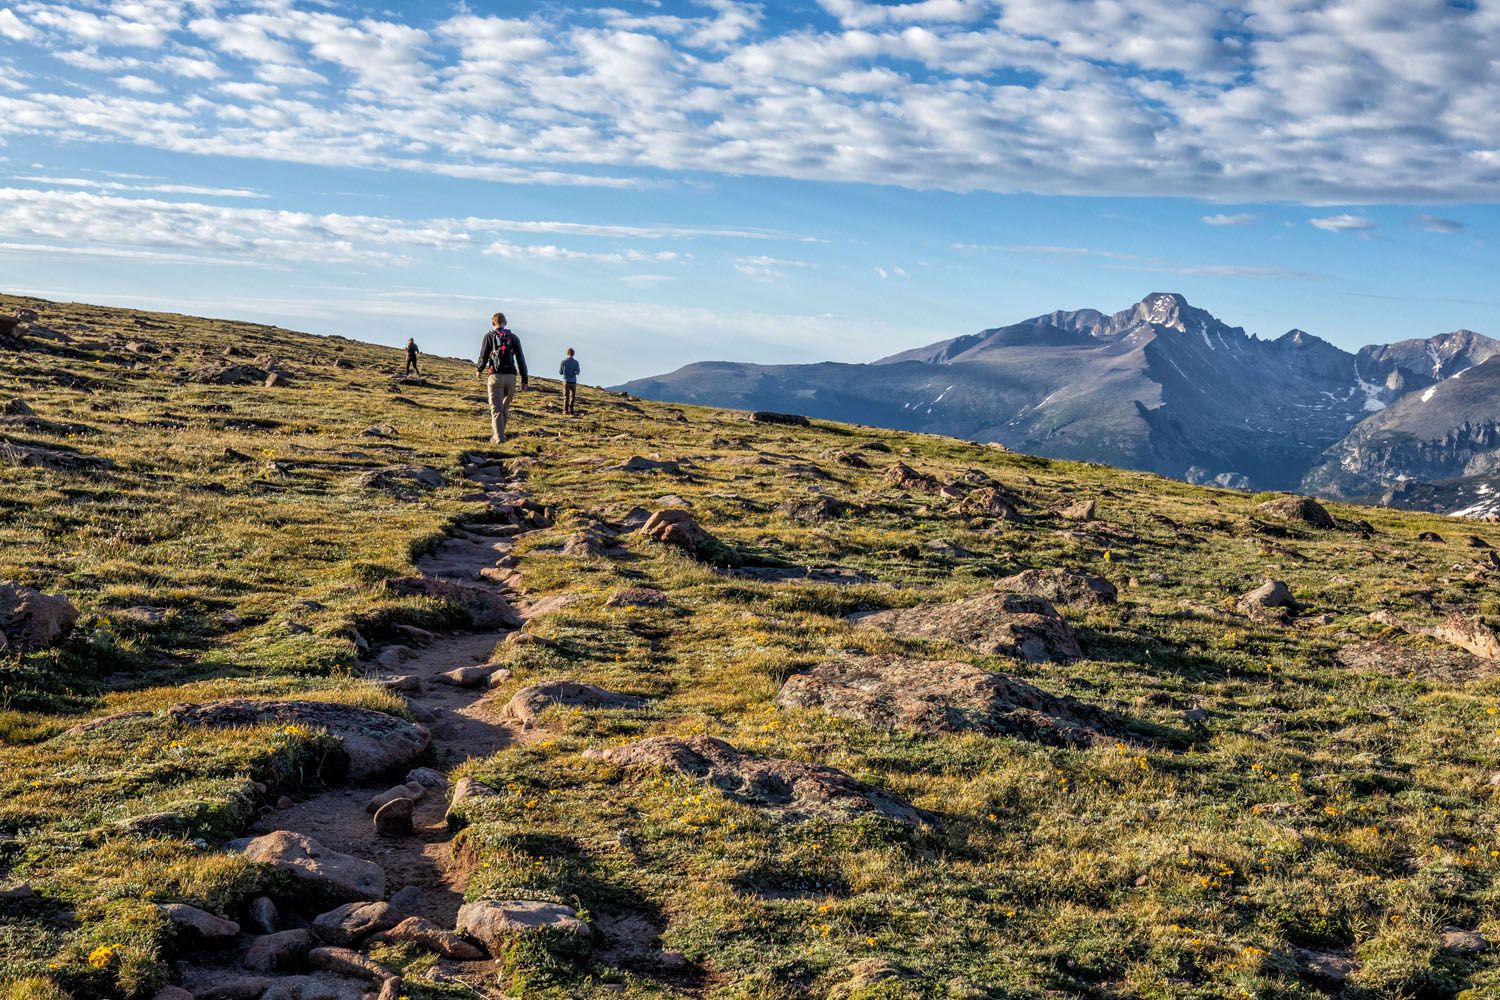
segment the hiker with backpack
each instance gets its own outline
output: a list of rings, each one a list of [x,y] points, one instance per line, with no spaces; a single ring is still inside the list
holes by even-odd
[[[525,390],[529,384],[527,368],[520,341],[506,326],[506,317],[497,311],[492,318],[492,328],[483,339],[477,365],[481,377],[487,377],[487,392],[491,415],[492,431],[491,444],[502,444],[505,440],[509,409],[517,392]],[[520,381],[519,390],[517,384],[518,375]]]
[[[575,358],[574,348],[567,348],[565,358],[560,365],[559,374],[564,378],[564,415],[576,415],[577,380],[581,370],[581,366]]]
[[[420,376],[418,364],[418,356],[419,350],[413,339],[409,337],[406,347],[406,368],[405,375],[409,376],[414,373]]]

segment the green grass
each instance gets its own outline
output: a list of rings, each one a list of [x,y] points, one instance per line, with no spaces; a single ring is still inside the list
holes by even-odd
[[[863,997],[1435,998],[1500,996],[1500,961],[1443,954],[1436,933],[1450,924],[1500,935],[1495,770],[1500,683],[1489,669],[1455,679],[1411,670],[1356,671],[1338,664],[1339,649],[1374,639],[1424,646],[1369,617],[1380,610],[1420,626],[1457,611],[1497,614],[1500,593],[1457,537],[1470,531],[1500,545],[1500,530],[1404,512],[1331,506],[1337,518],[1369,520],[1374,536],[1264,524],[1252,511],[1259,498],[1112,469],[1016,455],[949,439],[841,426],[756,427],[739,414],[633,401],[585,389],[577,419],[563,418],[555,391],[524,396],[513,451],[536,457],[529,489],[560,513],[558,527],[518,543],[527,585],[539,593],[578,591],[583,599],[528,626],[558,645],[508,647],[514,678],[495,698],[542,678],[563,675],[652,699],[644,711],[554,714],[523,743],[466,769],[504,792],[472,810],[458,845],[474,897],[520,895],[575,904],[601,922],[630,915],[661,938],[620,966],[547,947],[520,949],[496,965],[499,987],[524,996],[705,995],[720,998]],[[114,460],[103,473],[0,468],[0,576],[71,596],[86,618],[67,647],[0,666],[0,869],[33,882],[38,898],[0,919],[0,962],[16,996],[152,995],[175,947],[144,901],[177,897],[234,910],[264,877],[214,850],[260,785],[279,788],[316,749],[317,735],[174,733],[156,719],[141,722],[130,747],[61,732],[90,716],[244,693],[383,700],[358,680],[352,627],[378,640],[393,621],[440,622],[444,608],[387,596],[381,584],[467,511],[456,461],[487,434],[472,368],[430,358],[430,386],[386,392],[397,351],[257,327],[165,316],[44,304],[48,325],[90,324],[66,354],[25,354],[0,386],[71,429],[2,433]],[[1117,606],[1064,608],[1090,658],[1067,665],[977,661],[1175,734],[1149,746],[1056,749],[1007,738],[889,733],[771,704],[786,675],[830,658],[862,653],[972,654],[848,628],[845,613],[969,595],[1020,569],[1060,564],[1092,569],[1122,586]],[[746,750],[832,765],[903,795],[940,818],[929,831],[878,823],[789,823],[684,779],[615,769],[584,752],[642,734],[715,734]],[[648,507],[667,493],[682,497],[736,561],[849,567],[877,581],[853,586],[752,583],[631,535],[621,556],[586,560],[560,555],[561,540],[607,508]],[[139,371],[115,360],[126,337],[179,346],[183,364],[238,342],[281,355],[296,374],[290,389],[178,385],[155,356]],[[968,518],[950,500],[891,488],[882,473],[896,459],[947,480],[980,469],[1028,501],[1026,523]],[[397,462],[439,467],[451,484],[405,501],[352,485],[360,469]],[[1234,600],[1267,576],[1283,579],[1312,613],[1293,628],[1239,616]],[[1341,990],[1298,971],[1297,948],[1353,955],[1361,967]],[[192,802],[192,829],[163,840],[122,832],[119,821]],[[776,511],[819,487],[856,506],[847,516],[808,526]],[[684,460],[682,476],[601,471],[637,451]],[[668,592],[667,609],[605,609],[610,591],[645,584]],[[1103,529],[1058,520],[1044,511],[1080,496],[1097,496]],[[117,610],[142,604],[170,609],[158,626],[130,626]],[[875,442],[864,469],[817,457]],[[1181,712],[1199,703],[1211,712],[1206,733],[1190,736]],[[382,422],[398,427],[392,440],[358,436]],[[96,384],[85,392],[57,381],[81,374]],[[88,955],[121,944],[101,969]],[[1450,544],[1415,542],[1433,528]]]

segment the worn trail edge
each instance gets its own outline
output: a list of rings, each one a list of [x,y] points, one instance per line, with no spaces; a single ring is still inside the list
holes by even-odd
[[[510,583],[519,577],[504,568],[515,537],[551,523],[524,490],[524,472],[510,473],[478,455],[465,456],[465,475],[485,491],[489,514],[463,524],[432,553],[416,560],[420,577],[409,585],[438,595],[459,586],[467,598],[499,597],[489,615],[475,615],[476,621],[508,620],[468,632],[434,634],[408,628],[408,643],[374,650],[366,677],[404,695],[415,717],[431,731],[430,768],[423,776],[427,785],[411,809],[411,832],[393,836],[378,834],[370,801],[404,782],[401,772],[346,783],[263,812],[234,848],[243,848],[252,839],[284,830],[310,838],[324,849],[378,865],[384,873],[385,897],[394,904],[383,924],[410,917],[420,918],[447,932],[455,927],[468,876],[450,852],[454,832],[446,818],[453,771],[470,759],[484,758],[511,744],[517,735],[486,696],[490,675],[504,670],[492,664],[497,646],[524,622],[524,604],[512,615],[492,613],[518,597]],[[161,997],[353,1000],[399,997],[402,983],[356,952],[338,955],[316,923],[309,935],[295,918],[274,928],[243,927],[245,941],[237,949],[213,948],[178,964],[182,994],[169,987]],[[472,945],[456,938],[445,942],[456,955],[468,947],[474,955],[441,958],[432,978],[465,981],[472,987],[492,981],[496,966]],[[310,965],[313,971],[278,973],[278,967],[301,970]]]

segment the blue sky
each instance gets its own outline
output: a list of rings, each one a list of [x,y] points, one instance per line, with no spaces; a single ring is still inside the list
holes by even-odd
[[[1170,290],[1263,337],[1297,326],[1347,347],[1468,327],[1500,337],[1496,239],[1500,209],[1500,3],[1493,0],[942,0],[897,4],[856,0],[362,5],[321,0],[0,0],[0,290],[257,320],[395,344],[411,334],[430,352],[470,354],[494,309],[506,310],[538,367],[576,346],[589,382],[613,383],[704,359],[768,361],[861,360],[1060,308],[1122,309],[1151,291]]]

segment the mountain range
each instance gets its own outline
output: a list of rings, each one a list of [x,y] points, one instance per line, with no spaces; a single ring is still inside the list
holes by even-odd
[[[615,387],[644,398],[738,408],[791,411],[813,417],[996,442],[1019,451],[1145,470],[1195,482],[1247,489],[1302,490],[1331,497],[1477,514],[1490,512],[1485,497],[1500,484],[1500,364],[1500,341],[1468,330],[1346,351],[1297,328],[1269,341],[1227,324],[1177,294],[1164,291],[1111,315],[1092,309],[1059,311],[921,347],[863,364],[828,363],[785,366],[705,361]]]

